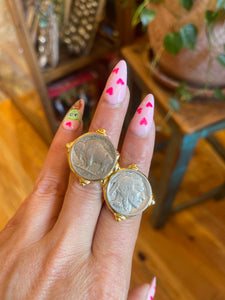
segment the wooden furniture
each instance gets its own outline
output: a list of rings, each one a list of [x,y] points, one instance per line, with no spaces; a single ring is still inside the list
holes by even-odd
[[[40,97],[41,104],[45,113],[47,117],[47,120],[53,134],[56,130],[57,126],[52,106],[49,100],[46,86],[38,64],[36,54],[33,46],[31,40],[27,27],[24,13],[21,1],[7,0],[6,2],[8,6],[10,13],[12,17],[19,42],[24,52],[24,56],[28,66],[30,73],[32,79],[36,87]],[[33,115],[26,114],[26,116],[34,127],[36,125],[33,120]],[[23,103],[18,107],[25,113],[27,110],[25,105]],[[39,133],[43,135],[40,131]],[[10,94],[11,99],[13,99],[11,96]]]
[[[179,112],[173,112],[168,120],[168,124],[171,128],[171,136],[169,140],[163,168],[160,180],[157,185],[156,190],[158,194],[155,207],[153,208],[152,219],[153,226],[157,228],[163,225],[171,212],[175,212],[210,198],[219,197],[225,194],[225,182],[221,187],[217,187],[213,190],[190,201],[190,202],[181,204],[178,206],[172,207],[174,199],[193,153],[196,145],[200,138],[206,138],[217,131],[225,128],[225,102],[211,99],[197,99],[187,103],[181,103]],[[148,48],[146,40],[140,40],[133,45],[122,48],[122,54],[128,65],[129,69],[128,73],[130,77],[131,101],[137,107],[137,98],[139,102],[141,98],[141,92],[153,93],[156,100],[156,107],[163,116],[168,115],[170,110],[168,106],[168,99],[172,96],[172,92],[160,85],[150,76],[149,63],[146,59],[146,52]],[[225,151],[220,143],[220,153],[224,155]],[[211,138],[211,142],[215,145],[215,138]]]
[[[118,39],[115,44],[103,37],[98,36],[91,53],[87,56],[77,57],[69,55],[67,49],[64,47],[60,47],[59,55],[60,55],[59,63],[57,67],[51,70],[42,73],[37,61],[37,57],[35,52],[27,26],[21,0],[5,0],[8,6],[17,34],[19,42],[24,52],[24,56],[28,65],[29,70],[40,97],[41,104],[52,132],[54,134],[57,129],[59,124],[55,117],[54,111],[47,92],[47,84],[63,77],[71,73],[82,69],[83,68],[96,62],[107,54],[114,52],[117,50],[120,44],[125,44],[131,41],[133,36],[132,33],[133,31],[129,25],[124,26],[124,24],[130,24],[131,16],[131,4],[134,5],[135,0],[132,0],[129,7],[123,7],[120,1],[116,1],[111,3],[114,7],[116,18],[114,18],[113,23],[115,24],[119,34]],[[27,110],[23,104],[19,105],[19,106],[26,115],[34,127],[37,127],[32,115],[27,114]],[[10,96],[11,100],[13,98],[11,94]],[[42,131],[39,132],[43,135]],[[127,32],[124,32],[125,28]]]

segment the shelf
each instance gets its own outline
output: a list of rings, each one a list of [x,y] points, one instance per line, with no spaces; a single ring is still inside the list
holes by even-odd
[[[105,39],[101,38],[98,38],[95,43],[95,45],[90,54],[86,56],[75,57],[70,54],[68,54],[66,47],[62,46],[60,49],[60,59],[59,63],[57,67],[51,70],[43,72],[43,77],[46,84],[47,84],[58,79],[63,77],[71,73],[87,66],[93,63],[107,54],[115,51],[115,45]]]

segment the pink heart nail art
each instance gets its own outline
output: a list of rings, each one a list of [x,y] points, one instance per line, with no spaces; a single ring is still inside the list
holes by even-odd
[[[153,95],[149,94],[143,99],[143,100],[137,109],[133,119],[132,120],[130,126],[131,131],[137,135],[140,136],[145,136],[149,133],[153,119],[154,109],[154,100]]]
[[[120,68],[116,68],[111,72],[114,72],[116,75],[118,73],[119,69]]]
[[[146,118],[144,118],[140,121],[140,125],[144,125],[147,126],[148,122],[147,122]]]
[[[142,108],[138,108],[137,111],[138,114],[141,114],[142,110]]]
[[[119,84],[124,85],[124,81],[120,78],[119,78],[116,83]]]
[[[153,107],[153,106],[149,101],[146,105],[146,107]]]
[[[127,77],[127,66],[125,61],[121,60],[114,68],[107,81],[105,89],[105,97],[104,97],[107,102],[113,105],[121,103],[125,98],[126,93]]]
[[[148,297],[147,299],[152,300],[153,300],[155,295],[156,289],[156,278],[154,277],[150,285],[150,287]]]
[[[69,127],[73,126],[72,125],[72,122],[68,121],[70,122],[66,122],[65,125]]]
[[[107,93],[110,95],[113,95],[113,88],[111,87],[107,89],[106,92]]]

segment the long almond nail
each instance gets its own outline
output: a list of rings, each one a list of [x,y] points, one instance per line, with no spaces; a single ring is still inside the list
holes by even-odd
[[[144,99],[138,108],[131,122],[130,127],[131,131],[135,134],[139,136],[146,136],[150,130],[153,121],[154,109],[154,99],[153,95],[149,94]]]
[[[74,104],[66,115],[63,121],[63,128],[69,130],[74,130],[78,128],[81,122],[82,118],[82,116],[79,110],[81,109],[82,105],[82,100],[79,100]]]
[[[154,296],[155,296],[156,288],[156,277],[154,277],[150,285],[150,287],[148,295],[147,300],[153,300]]]
[[[125,61],[121,60],[114,68],[109,77],[107,81],[106,86],[104,90],[104,96],[106,101],[111,104],[118,104],[122,102],[125,97],[127,85],[127,66]]]

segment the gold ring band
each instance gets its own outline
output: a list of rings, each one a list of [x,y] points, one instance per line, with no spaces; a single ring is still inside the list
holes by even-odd
[[[81,185],[85,185],[96,181],[100,181],[102,185],[105,202],[113,214],[116,220],[119,221],[142,213],[146,208],[154,203],[151,186],[146,176],[138,170],[136,163],[131,165],[126,168],[121,168],[118,162],[119,154],[116,150],[106,134],[105,129],[100,129],[95,132],[91,132],[84,134],[72,142],[66,145],[69,164],[72,171],[78,178]]]

